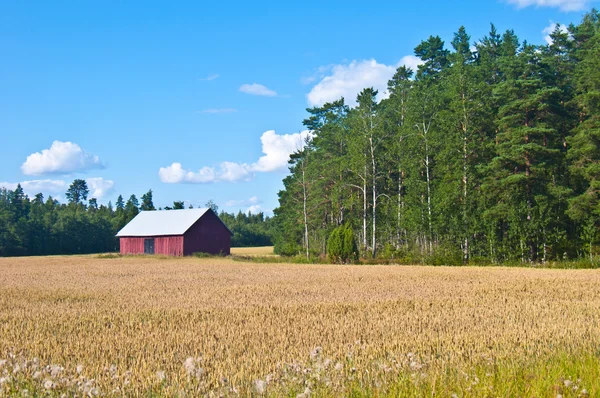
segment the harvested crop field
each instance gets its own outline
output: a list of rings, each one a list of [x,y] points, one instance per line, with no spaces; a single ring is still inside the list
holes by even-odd
[[[593,270],[557,270],[504,268],[389,266],[352,266],[243,263],[226,259],[72,256],[0,259],[0,395],[50,394],[103,395],[197,395],[378,396],[592,396],[600,396],[600,272]]]

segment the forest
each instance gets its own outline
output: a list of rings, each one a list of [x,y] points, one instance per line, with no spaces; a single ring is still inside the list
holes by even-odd
[[[155,211],[152,189],[141,196],[141,203],[135,195],[131,195],[126,202],[120,194],[115,204],[99,205],[95,198],[88,198],[89,190],[85,180],[75,179],[66,193],[67,203],[60,203],[51,197],[45,198],[40,192],[30,199],[19,184],[14,191],[0,188],[0,256],[75,254],[111,252],[119,252],[119,241],[114,235],[141,211]],[[221,211],[219,215],[233,233],[231,246],[238,247],[271,245],[271,218],[265,217],[263,213],[253,214],[240,212],[236,215]],[[184,201],[175,201],[172,205],[160,210],[184,209]],[[211,200],[206,205],[218,214],[218,206]]]
[[[401,65],[388,83],[387,94],[367,87],[358,94],[354,108],[347,105],[344,98],[309,109],[303,125],[314,133],[302,150],[293,154],[275,214],[275,251],[284,255],[326,256],[331,235],[341,236],[339,228],[351,229],[361,258],[387,257],[402,261],[453,264],[487,262],[520,262],[533,263],[577,259],[593,262],[598,250],[600,167],[600,13],[592,9],[578,25],[558,26],[551,34],[551,44],[536,46],[520,40],[513,30],[498,32],[493,25],[487,35],[474,43],[463,26],[459,28],[448,46],[437,36],[430,36],[413,50],[423,63],[415,71]]]

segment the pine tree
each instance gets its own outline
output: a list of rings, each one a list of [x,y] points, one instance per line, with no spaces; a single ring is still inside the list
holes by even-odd
[[[65,196],[66,196],[70,203],[77,205],[81,203],[86,200],[89,193],[89,190],[86,181],[81,179],[75,179],[67,191]]]
[[[151,189],[146,193],[141,196],[142,202],[140,207],[140,210],[145,211],[151,211],[156,210],[156,209],[153,203],[153,193]]]

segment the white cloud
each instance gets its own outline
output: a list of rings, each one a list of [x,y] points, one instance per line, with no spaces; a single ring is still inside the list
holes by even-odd
[[[244,163],[243,164],[227,161],[220,163],[219,180],[221,181],[234,182],[244,180],[248,180],[252,178],[251,173],[251,167]]]
[[[40,192],[46,195],[51,195],[55,197],[57,194],[61,194],[67,191],[71,183],[64,180],[55,180],[46,179],[42,180],[30,180],[20,182],[21,186],[26,194],[31,197]],[[115,184],[112,180],[106,180],[100,177],[86,179],[87,184],[90,192],[88,196],[90,198],[94,197],[98,199],[101,199],[112,192]],[[7,189],[14,190],[19,183],[0,182],[0,187],[3,187]]]
[[[210,81],[218,79],[221,76],[218,74],[212,74],[206,77],[198,79],[200,80],[203,81]]]
[[[64,192],[68,187],[67,183],[62,180],[54,180],[47,179],[43,180],[36,180],[24,181],[20,182],[21,186],[26,194],[32,197],[36,194],[41,192],[47,194],[55,194]],[[0,182],[0,186],[7,189],[12,190],[16,189],[16,188],[19,183]]]
[[[169,166],[159,168],[159,177],[162,182],[167,183],[179,183],[183,182],[198,183],[209,183],[215,181],[215,174],[214,169],[205,167],[197,172],[193,172],[188,170],[184,170],[181,163],[175,162]]]
[[[523,8],[531,6],[542,7],[549,7],[558,8],[562,11],[568,12],[569,11],[579,11],[584,10],[588,8],[592,0],[508,0],[509,3],[514,4],[519,8]]]
[[[272,97],[277,96],[277,92],[268,88],[261,84],[254,83],[252,84],[244,84],[240,86],[239,91],[248,94],[262,96],[270,96]]]
[[[39,175],[55,173],[60,174],[64,174],[98,168],[103,168],[104,166],[99,157],[87,152],[83,151],[79,145],[69,142],[54,141],[50,148],[29,155],[21,167],[22,172],[26,175]]]
[[[411,55],[403,57],[396,65],[388,65],[379,63],[374,59],[358,61],[355,60],[348,64],[333,65],[328,67],[329,71],[326,75],[322,76],[320,81],[315,85],[307,95],[307,101],[310,106],[320,106],[327,102],[331,102],[337,100],[341,97],[345,98],[347,104],[352,106],[356,104],[356,97],[359,92],[368,87],[372,87],[379,91],[379,99],[387,98],[387,83],[393,76],[397,68],[402,65],[409,67],[416,71],[417,66],[422,63],[420,59]]]
[[[204,167],[195,172],[188,169],[184,169],[181,163],[175,162],[169,166],[160,168],[158,173],[160,180],[164,183],[204,183],[248,181],[253,178],[255,172],[269,172],[286,169],[290,155],[304,147],[305,141],[312,134],[307,130],[293,134],[278,135],[273,129],[262,133],[261,139],[263,156],[254,163],[250,164],[227,161],[220,163],[218,167]]]
[[[396,68],[401,66],[405,66],[411,69],[412,69],[412,71],[416,73],[419,65],[423,64],[422,60],[416,56],[412,55],[409,55],[402,57],[400,61],[397,63]]]
[[[303,147],[307,138],[312,134],[307,130],[295,134],[277,135],[274,130],[269,130],[262,134],[261,138],[262,147],[262,151],[265,155],[259,158],[257,162],[252,165],[252,170],[259,172],[270,172],[279,169],[283,169],[287,167],[290,154],[295,152]]]
[[[114,189],[114,181],[110,180],[106,180],[100,177],[93,178],[88,178],[86,181],[90,192],[89,193],[88,197],[91,198],[101,199],[112,192]]]
[[[259,205],[253,205],[249,207],[248,208],[246,211],[248,213],[257,214],[263,211],[261,206]]]
[[[249,198],[244,200],[231,200],[227,201],[224,205],[224,207],[229,208],[239,207],[243,207],[257,205],[261,204],[262,202],[257,196],[253,196]]]
[[[558,24],[554,22],[551,21],[549,26],[545,27],[542,31],[542,34],[544,34],[544,40],[545,40],[547,44],[552,45],[553,41],[550,35],[556,28]],[[560,31],[564,33],[568,33],[567,27],[564,25],[560,25]]]
[[[203,167],[196,172],[188,169],[184,169],[180,162],[175,162],[169,166],[159,168],[159,179],[164,183],[194,183],[198,184],[219,182],[224,181],[232,182],[251,179],[251,177],[248,165],[231,162],[222,162],[218,168],[210,167]]]
[[[199,111],[200,113],[211,114],[233,113],[237,112],[237,109],[233,108],[209,108],[211,109],[206,109]]]

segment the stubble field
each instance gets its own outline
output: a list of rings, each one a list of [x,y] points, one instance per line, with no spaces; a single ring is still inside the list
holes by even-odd
[[[352,266],[244,263],[226,259],[72,256],[0,259],[0,395],[67,395],[244,396],[457,396],[600,396],[600,272],[593,270],[554,270],[503,268],[390,266]]]

